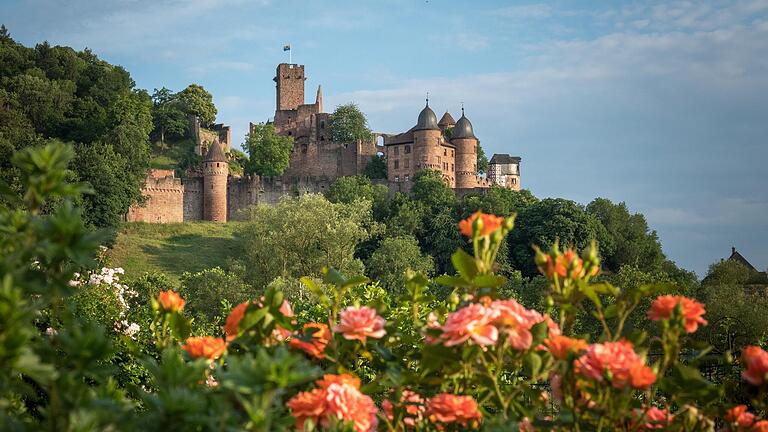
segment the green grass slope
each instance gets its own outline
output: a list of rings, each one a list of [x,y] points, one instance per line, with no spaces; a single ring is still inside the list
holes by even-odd
[[[183,272],[194,272],[217,266],[225,267],[228,259],[237,255],[240,250],[240,242],[232,235],[240,223],[230,222],[225,224],[208,222],[186,222],[188,223],[167,224],[127,223],[119,231],[113,248],[109,250],[107,255],[110,265],[124,268],[128,279],[139,276],[145,272],[160,271],[167,274],[173,281],[178,282]]]

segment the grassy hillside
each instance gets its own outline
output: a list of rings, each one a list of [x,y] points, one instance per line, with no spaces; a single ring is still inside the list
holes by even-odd
[[[184,271],[194,272],[216,266],[224,267],[228,259],[237,255],[240,247],[238,240],[233,237],[234,230],[240,225],[235,221],[224,224],[205,222],[190,222],[192,223],[164,224],[127,223],[119,231],[114,248],[109,251],[108,256],[111,265],[123,267],[128,277],[137,276],[148,271],[161,271],[177,282]]]

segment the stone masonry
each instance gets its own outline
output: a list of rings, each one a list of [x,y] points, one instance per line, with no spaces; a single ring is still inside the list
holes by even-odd
[[[350,143],[333,142],[330,133],[330,114],[323,112],[322,88],[318,87],[314,103],[305,104],[304,95],[305,69],[303,65],[281,63],[277,66],[274,80],[276,84],[276,109],[273,123],[278,134],[292,137],[294,142],[288,169],[280,177],[238,176],[229,174],[228,156],[231,146],[229,125],[217,124],[209,128],[202,128],[196,118],[190,119],[191,130],[196,143],[195,152],[205,158],[202,166],[188,171],[181,179],[170,170],[150,170],[143,191],[145,201],[130,208],[125,220],[155,223],[167,223],[200,220],[223,222],[238,218],[241,210],[258,203],[275,204],[283,197],[327,190],[337,177],[359,175],[377,154],[386,157],[387,183],[391,191],[409,191],[415,174],[422,169],[438,170],[446,183],[460,195],[484,191],[493,185],[520,190],[520,158],[504,154],[493,155],[487,177],[477,175],[477,140],[471,123],[464,113],[456,122],[448,111],[438,121],[428,102],[419,114],[416,125],[401,134],[374,133],[375,138],[383,138],[383,145],[378,145],[375,140]]]

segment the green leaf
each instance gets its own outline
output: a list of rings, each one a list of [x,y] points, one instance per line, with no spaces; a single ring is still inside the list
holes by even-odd
[[[506,283],[507,279],[502,276],[491,274],[484,274],[475,277],[472,281],[472,285],[473,285],[479,288],[493,288],[498,287]]]
[[[584,283],[581,283],[579,287],[581,292],[595,304],[598,308],[602,308],[602,304],[597,293],[592,285]]]
[[[478,272],[477,264],[474,257],[471,256],[462,249],[459,249],[452,255],[451,260],[453,265],[461,277],[467,281],[471,281],[474,279]]]
[[[525,373],[532,379],[536,379],[536,378],[541,370],[542,363],[542,359],[537,353],[533,352],[529,352],[523,359],[523,364]]]
[[[695,368],[681,364],[675,364],[672,369],[668,377],[662,378],[659,386],[663,391],[668,392],[675,401],[681,404],[690,403],[694,403],[700,406],[705,406],[718,403],[724,395],[724,390],[718,386],[708,381],[702,377],[699,370]]]
[[[456,276],[443,275],[434,279],[435,282],[441,285],[451,287],[464,287],[471,286],[471,284],[460,277]]]

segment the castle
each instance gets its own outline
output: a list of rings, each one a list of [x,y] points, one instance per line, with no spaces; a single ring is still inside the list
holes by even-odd
[[[386,161],[387,180],[383,181],[392,192],[410,190],[414,176],[419,170],[428,169],[439,171],[446,184],[461,195],[486,190],[494,185],[515,190],[520,190],[520,158],[504,154],[493,154],[486,177],[478,175],[477,162],[478,140],[463,108],[461,116],[457,122],[448,111],[438,120],[428,101],[419,114],[415,126],[400,134],[373,133],[372,140],[349,143],[333,142],[330,131],[330,114],[323,112],[322,87],[318,87],[314,104],[306,104],[304,94],[306,76],[303,65],[281,63],[276,70],[276,109],[273,123],[277,134],[294,138],[288,169],[279,177],[243,176],[230,174],[228,153],[231,148],[230,128],[220,123],[204,129],[196,118],[190,118],[190,129],[196,144],[195,152],[204,158],[201,166],[187,171],[182,178],[177,178],[173,170],[150,170],[142,190],[145,200],[129,209],[125,220],[155,223],[167,223],[200,220],[223,222],[235,218],[239,210],[258,203],[275,204],[282,196],[325,191],[337,177],[359,175],[373,158],[384,156]]]

